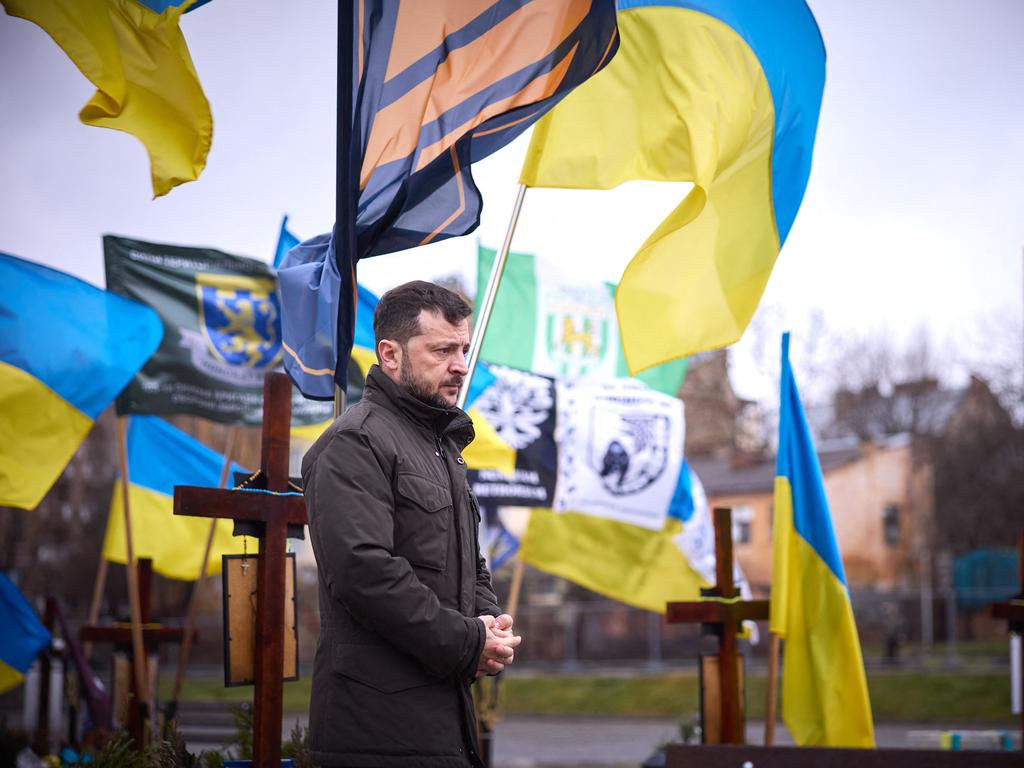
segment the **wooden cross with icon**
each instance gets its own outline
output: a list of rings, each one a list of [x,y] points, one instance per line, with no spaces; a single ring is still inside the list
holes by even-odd
[[[711,702],[704,697],[705,710],[702,714],[706,744],[710,732],[720,734],[715,743],[742,744],[745,736],[744,719],[741,707],[742,685],[740,674],[740,657],[737,651],[737,635],[744,620],[769,619],[769,600],[744,601],[739,598],[734,581],[733,546],[731,516],[731,508],[714,508],[714,519],[716,566],[716,584],[705,592],[710,599],[697,602],[675,602],[667,604],[667,623],[701,623],[709,633],[717,635],[719,648],[718,659],[718,709],[709,706]],[[704,684],[706,690],[709,684],[705,677]],[[718,728],[708,728],[712,722]]]
[[[242,488],[231,490],[177,486],[174,495],[174,514],[232,519],[239,523],[245,523],[248,531],[253,529],[260,542],[256,580],[256,607],[253,734],[253,765],[259,767],[279,766],[281,751],[285,615],[286,545],[290,526],[304,526],[307,521],[304,500],[300,490],[291,483],[288,475],[291,410],[291,381],[284,373],[267,373],[264,384],[261,469]]]

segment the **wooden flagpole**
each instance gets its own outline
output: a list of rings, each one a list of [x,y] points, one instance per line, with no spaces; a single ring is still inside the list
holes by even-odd
[[[97,624],[103,595],[105,589],[108,572],[108,562],[103,554],[102,544],[100,555],[88,617],[88,626],[94,626]],[[86,660],[90,659],[92,647],[92,642],[86,642],[83,647],[83,655]]]
[[[467,364],[468,371],[456,404],[460,408],[464,408],[467,400],[471,382],[479,357],[484,337],[510,250],[511,244],[526,191],[526,186],[520,183],[513,210],[502,247],[492,267],[488,283],[473,332]]]
[[[127,453],[127,417],[121,415],[118,419],[118,443],[126,545],[127,575],[130,609],[133,664],[137,701],[132,704],[138,708],[140,719],[140,734],[142,742],[146,741],[149,691],[146,659],[141,622],[141,608],[138,579],[137,564],[134,553],[129,496],[130,489]],[[144,746],[144,742],[135,745],[140,751]]]
[[[200,570],[194,585],[190,599],[184,629],[184,635],[179,651],[178,666],[174,685],[166,710],[166,722],[173,721],[176,717],[177,708],[190,653],[195,626],[199,599],[206,576],[218,519],[211,518]],[[238,436],[239,427],[232,427],[228,432],[223,455],[224,457],[218,488],[226,488],[230,473],[235,443]]]
[[[775,728],[778,679],[779,637],[775,632],[769,632],[769,654],[768,679],[766,697],[764,745],[769,746],[773,745]]]
[[[520,600],[521,588],[524,576],[525,564],[521,556],[516,554],[513,574],[510,586],[510,590],[508,603],[505,610],[514,618],[516,614]]]

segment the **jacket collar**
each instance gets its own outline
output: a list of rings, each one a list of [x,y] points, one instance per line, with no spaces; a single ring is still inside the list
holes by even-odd
[[[459,445],[460,450],[470,443],[475,435],[471,418],[462,410],[454,406],[447,408],[439,408],[420,401],[396,383],[381,370],[375,363],[368,371],[364,396],[402,414],[418,425],[438,436],[451,436]]]

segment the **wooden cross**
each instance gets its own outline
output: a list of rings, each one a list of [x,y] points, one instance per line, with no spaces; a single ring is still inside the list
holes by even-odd
[[[253,765],[259,768],[277,768],[280,763],[282,723],[286,546],[289,525],[305,525],[307,521],[303,495],[290,484],[288,471],[291,410],[291,381],[284,373],[267,373],[264,384],[261,469],[242,490],[229,490],[182,486],[175,486],[174,513],[179,515],[235,519],[256,526],[260,543],[256,606],[253,736]]]
[[[1024,530],[1020,535],[1019,543],[1020,561],[1019,566],[1020,590],[1015,598],[1005,602],[990,604],[990,613],[994,618],[1008,621],[1009,632],[1024,636]],[[1021,713],[1021,747],[1024,751],[1024,711]],[[1024,700],[1024,673],[1018,683],[1022,688],[1021,692],[1022,700]]]
[[[185,629],[178,627],[168,627],[153,623],[152,612],[152,583],[153,579],[152,560],[148,558],[138,558],[137,564],[143,643],[147,655],[157,652],[161,644],[180,644],[185,636]],[[127,648],[130,655],[132,645],[131,624],[118,624],[109,625],[84,625],[79,630],[79,639],[84,643],[108,643]],[[135,675],[131,675],[131,686],[132,702],[129,707],[128,730],[137,748],[141,750],[145,743],[144,734],[146,714],[145,709],[148,699],[147,692],[137,691]],[[198,636],[194,629],[192,634],[193,642]]]
[[[742,601],[738,599],[734,578],[731,508],[714,508],[716,568],[716,584],[709,592],[711,596],[721,599],[696,602],[674,602],[667,605],[667,623],[700,623],[708,627],[718,636],[719,650],[718,665],[719,673],[721,742],[728,744],[744,744],[744,724],[740,707],[741,689],[738,671],[737,636],[742,620],[769,619],[769,600]]]

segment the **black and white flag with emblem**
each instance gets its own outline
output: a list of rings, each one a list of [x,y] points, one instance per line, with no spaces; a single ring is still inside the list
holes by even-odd
[[[556,439],[559,450],[558,480],[555,495],[555,510],[590,514],[656,530],[662,530],[677,483],[682,463],[685,424],[682,401],[651,389],[636,380],[617,379],[609,381],[559,385]]]

